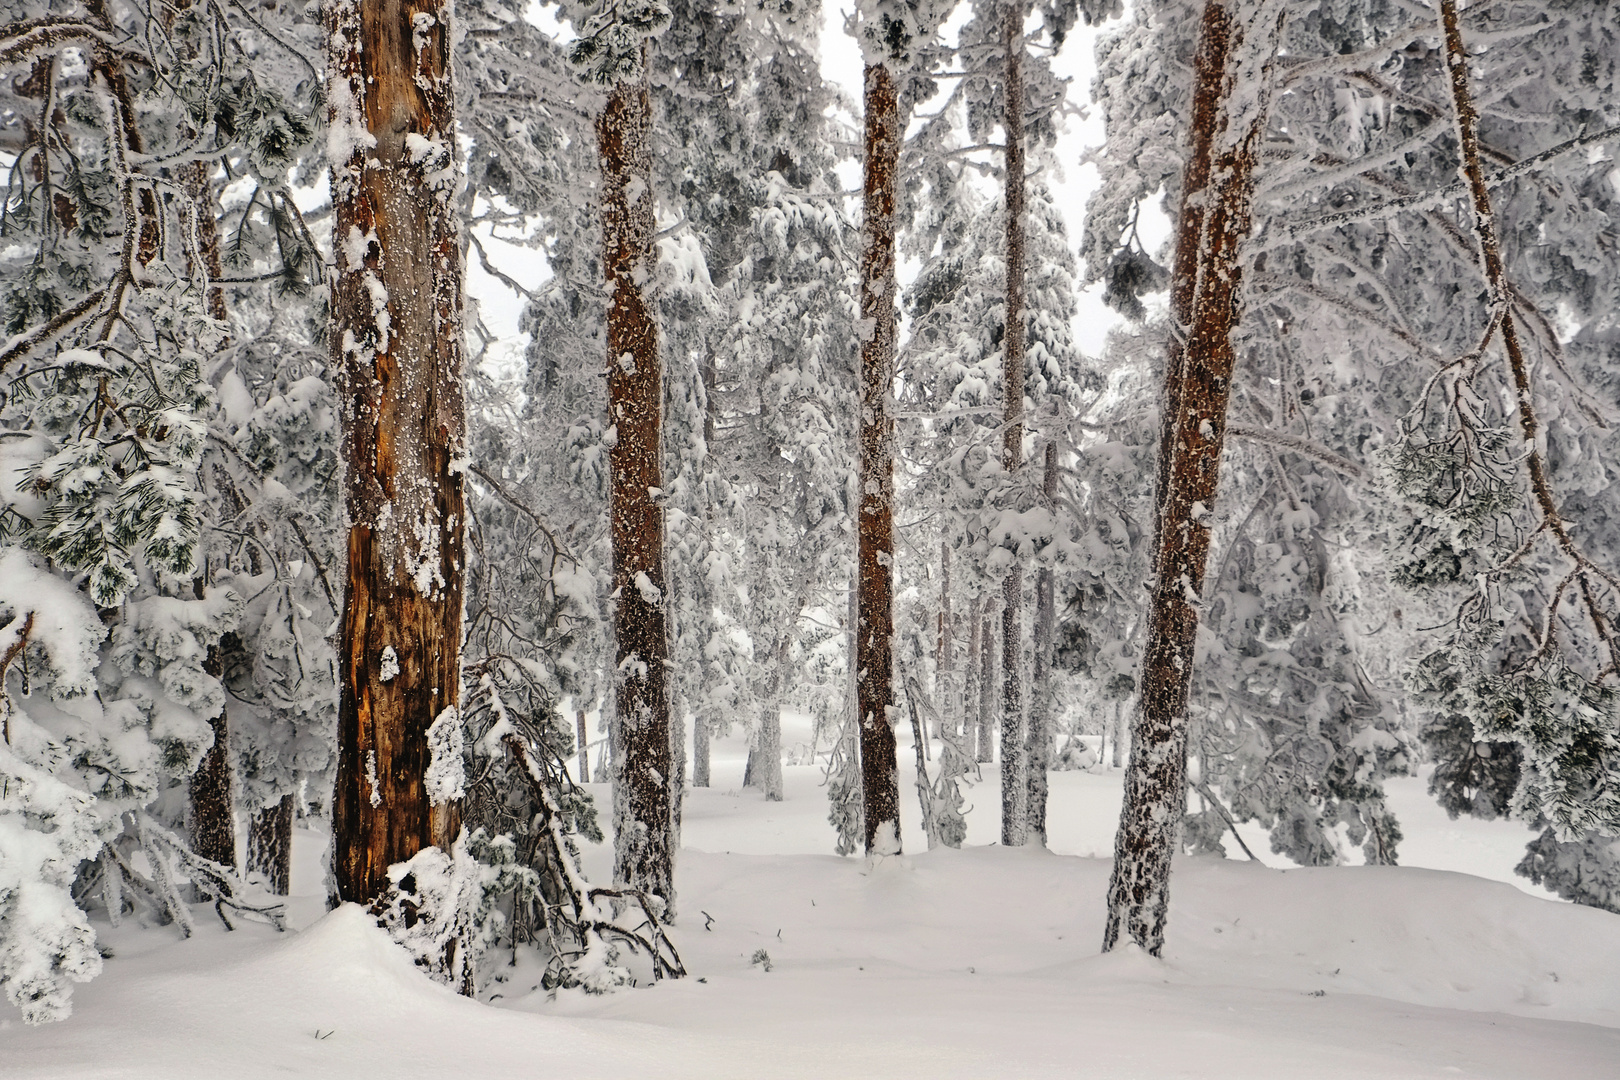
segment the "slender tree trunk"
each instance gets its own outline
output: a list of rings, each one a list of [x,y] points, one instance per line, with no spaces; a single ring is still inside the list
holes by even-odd
[[[247,860],[248,870],[263,875],[270,892],[276,895],[288,895],[290,886],[292,835],[294,816],[294,795],[288,794],[276,803],[263,808],[254,816],[249,829]]]
[[[1033,642],[1032,686],[1029,710],[1027,750],[1028,770],[1028,832],[1043,846],[1047,844],[1046,810],[1052,741],[1051,720],[1053,693],[1052,653],[1055,624],[1055,574],[1049,565],[1038,570],[1036,588],[1036,609]],[[1057,486],[1057,447],[1049,440],[1044,449],[1043,492],[1047,505],[1055,511]]]
[[[692,786],[696,788],[707,788],[711,786],[711,736],[710,723],[706,716],[700,715],[694,718]]]
[[[1123,767],[1124,731],[1123,717],[1124,699],[1116,701],[1112,723],[1113,744],[1112,751],[1112,767],[1118,769]]]
[[[639,82],[616,84],[597,125],[603,180],[601,195],[607,287],[611,297],[607,320],[609,414],[615,438],[611,448],[611,523],[614,569],[617,691],[615,717],[615,879],[663,897],[673,912],[673,835],[675,796],[668,681],[667,588],[664,559],[664,510],[656,495],[663,489],[660,451],[662,376],[657,326],[647,290],[655,275],[650,92],[645,73]]]
[[[964,741],[964,756],[971,761],[980,761],[979,751],[980,709],[980,681],[983,675],[981,651],[982,647],[981,625],[977,613],[970,607],[967,617],[969,628],[968,652],[964,677],[964,687],[962,697],[962,726]]]
[[[1190,154],[1183,183],[1183,204],[1172,283],[1172,315],[1186,333],[1185,348],[1172,347],[1167,364],[1158,484],[1154,571],[1141,679],[1141,707],[1136,716],[1109,897],[1103,950],[1113,949],[1123,933],[1155,957],[1162,950],[1171,863],[1185,809],[1188,703],[1198,619],[1223,442],[1234,353],[1231,338],[1242,314],[1242,247],[1250,228],[1255,167],[1264,133],[1270,68],[1279,34],[1283,0],[1208,0],[1202,19],[1194,80]]]
[[[892,658],[893,540],[893,421],[891,412],[897,331],[895,217],[898,156],[902,132],[898,88],[889,68],[882,64],[866,65],[864,79],[865,137],[860,307],[862,331],[860,366],[861,413],[859,435],[858,622],[855,660],[863,785],[865,845],[868,854],[896,854],[901,852],[897,752],[891,711],[894,707]]]
[[[939,702],[939,734],[942,739],[948,734],[953,738],[958,734],[958,711],[955,690],[954,651],[954,627],[951,609],[951,561],[949,543],[941,541],[941,597],[938,630],[938,654],[936,660],[936,696]]]
[[[586,718],[586,711],[582,709],[576,709],[576,728],[578,775],[579,783],[586,783],[590,780],[588,741],[588,730]]]
[[[981,645],[981,673],[979,681],[979,698],[977,703],[978,745],[978,762],[991,764],[995,759],[994,731],[995,725],[995,689],[996,654],[992,632],[992,600],[987,596],[983,599],[979,617]]]
[[[1024,4],[1021,0],[1003,5],[1005,173],[1005,333],[1003,345],[1004,426],[1003,469],[1010,479],[1022,467],[1023,443],[1025,339],[1024,316],[1025,243],[1024,232],[1025,201],[1023,131],[1023,90],[1022,75]],[[1016,846],[1026,843],[1028,824],[1028,765],[1022,701],[1022,564],[1016,560],[1003,583],[1002,643],[1003,649],[1003,687],[1001,709],[1002,844]]]
[[[462,253],[456,187],[456,126],[453,112],[450,7],[411,11],[385,0],[325,5],[333,146],[345,149],[332,160],[335,254],[330,341],[343,404],[348,568],[340,642],[339,761],[334,801],[334,866],[340,898],[365,904],[388,888],[387,868],[429,846],[449,847],[460,827],[454,787],[429,790],[430,727],[444,749],[459,743],[458,713],[465,518],[462,471],[455,463],[464,456]]]

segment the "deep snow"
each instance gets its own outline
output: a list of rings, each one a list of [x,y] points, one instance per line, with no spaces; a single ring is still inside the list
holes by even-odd
[[[33,1030],[0,1018],[0,1075],[7,1077],[634,1077],[915,1077],[1570,1078],[1620,1077],[1620,917],[1540,898],[1506,883],[1528,832],[1507,823],[1447,822],[1413,779],[1395,782],[1407,857],[1504,879],[1414,868],[1270,869],[1235,860],[1187,859],[1177,865],[1166,959],[1158,962],[1132,950],[1099,957],[1107,860],[1119,798],[1119,775],[1054,774],[1050,852],[989,847],[998,800],[990,778],[972,791],[969,848],[928,852],[908,829],[908,855],[877,865],[834,857],[817,770],[789,766],[783,804],[725,786],[687,794],[676,938],[692,978],[601,998],[525,992],[530,980],[514,976],[494,1008],[458,998],[427,980],[353,907],[321,917],[318,834],[300,832],[292,920],[306,929],[279,937],[261,926],[229,933],[199,912],[197,938],[180,943],[169,928],[100,930],[115,953],[99,980],[77,989],[72,1020]],[[721,785],[741,778],[740,746],[724,741],[714,766]],[[592,849],[587,868],[601,874],[610,854]],[[1258,834],[1245,838],[1270,863]],[[763,948],[772,970],[750,961]]]

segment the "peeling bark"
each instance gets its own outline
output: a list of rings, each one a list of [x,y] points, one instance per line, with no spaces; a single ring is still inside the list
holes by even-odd
[[[464,454],[462,259],[456,189],[450,5],[399,0],[338,0],[325,6],[333,146],[347,147],[348,156],[332,162],[335,256],[330,340],[343,410],[348,567],[340,641],[339,762],[334,801],[334,867],[340,899],[366,904],[388,888],[387,868],[432,845],[448,849],[460,827],[456,802],[431,805],[425,779],[431,760],[427,729],[458,702],[465,511],[460,457]],[[383,664],[384,649],[392,649],[399,669]]]
[[[1162,950],[1171,863],[1185,809],[1189,690],[1234,359],[1231,337],[1242,314],[1242,246],[1250,231],[1255,168],[1264,134],[1269,75],[1280,31],[1283,0],[1208,0],[1202,18],[1194,81],[1191,136],[1172,282],[1172,314],[1186,345],[1170,347],[1167,364],[1156,497],[1156,532],[1147,639],[1141,669],[1142,704],[1136,715],[1109,896],[1103,950],[1113,949],[1123,933],[1155,957]]]
[[[891,405],[896,353],[897,308],[895,219],[898,157],[902,133],[898,86],[887,65],[868,64],[864,75],[865,139],[860,309],[861,321],[859,463],[860,494],[857,550],[858,620],[855,660],[863,787],[865,847],[868,854],[900,853],[898,765],[893,720],[894,699],[892,659],[894,435]]]

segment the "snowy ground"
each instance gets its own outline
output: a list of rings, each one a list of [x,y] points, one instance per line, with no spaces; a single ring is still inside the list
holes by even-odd
[[[1237,861],[1187,860],[1178,866],[1165,961],[1130,951],[1097,956],[1119,775],[1054,774],[1050,852],[992,847],[998,798],[992,778],[973,790],[968,849],[925,853],[921,835],[906,834],[907,856],[878,867],[833,856],[817,769],[789,767],[783,804],[740,790],[741,746],[721,743],[715,788],[688,794],[676,939],[693,978],[597,999],[571,994],[552,1001],[514,980],[494,1008],[458,998],[426,980],[353,907],[320,918],[317,834],[300,833],[293,913],[303,931],[279,937],[258,926],[228,934],[199,914],[197,938],[178,943],[168,929],[104,932],[115,954],[102,977],[78,991],[72,1020],[37,1030],[0,1018],[0,1077],[195,1077],[791,1077],[1402,1078],[1409,1077],[1604,1078],[1620,1077],[1620,916],[1532,897],[1510,874],[1528,834],[1518,825],[1447,821],[1412,779],[1392,785],[1404,829],[1403,868],[1277,869]],[[1246,838],[1263,860],[1274,864],[1259,834]],[[609,855],[590,850],[590,869],[600,873]],[[772,970],[750,961],[763,948]]]

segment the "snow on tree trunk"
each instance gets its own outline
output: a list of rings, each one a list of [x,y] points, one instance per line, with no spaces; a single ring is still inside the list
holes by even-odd
[[[951,576],[950,546],[948,541],[941,541],[941,571],[940,608],[938,620],[938,651],[936,661],[936,698],[939,702],[938,736],[943,739],[948,736],[954,738],[959,731],[959,718],[955,692],[954,654],[955,646],[950,598]]]
[[[962,701],[961,716],[965,756],[972,761],[982,760],[978,754],[980,721],[980,681],[983,675],[981,652],[982,646],[981,623],[971,605],[967,615],[969,638]]]
[[[1005,172],[1005,334],[1003,342],[1003,389],[1004,395],[1003,468],[1010,478],[1022,467],[1025,364],[1024,301],[1024,215],[1023,82],[1020,67],[1023,45],[1024,6],[1022,1],[1006,4],[1003,12]],[[1027,758],[1022,703],[1022,566],[1016,561],[1003,582],[1002,642],[1003,650],[1003,686],[1001,707],[1002,845],[1016,846],[1026,843],[1028,824]]]
[[[1026,748],[1027,766],[1027,826],[1030,834],[1044,847],[1047,841],[1046,814],[1048,775],[1052,745],[1051,714],[1054,689],[1052,653],[1055,628],[1055,573],[1049,565],[1038,570],[1036,588],[1036,608],[1033,644],[1032,680]],[[1048,507],[1055,508],[1057,489],[1057,446],[1049,440],[1044,449],[1043,493]]]
[[[1124,699],[1119,699],[1115,704],[1111,728],[1113,741],[1111,765],[1113,769],[1123,768],[1124,730],[1123,715]]]
[[[589,781],[590,773],[589,767],[588,730],[585,709],[576,709],[576,738],[577,744],[578,782],[583,784]]]
[[[897,329],[895,221],[898,155],[902,136],[898,84],[887,65],[867,64],[864,77],[865,137],[860,307],[860,382],[858,572],[858,626],[855,655],[866,847],[868,855],[900,853],[897,751],[891,715],[894,704],[892,660],[893,613],[893,419],[891,414]]]
[[[977,759],[981,764],[994,762],[994,720],[995,652],[991,617],[992,601],[988,596],[983,599],[979,618],[981,650],[980,655],[981,665],[978,683],[979,695],[976,705],[977,713]]]
[[[288,793],[278,802],[262,809],[252,818],[249,831],[247,855],[247,870],[263,876],[268,890],[274,895],[288,895],[290,884],[292,829],[294,817],[294,796]]]
[[[667,663],[668,657],[661,432],[662,373],[657,324],[648,292],[656,270],[650,95],[644,64],[640,80],[614,84],[597,125],[603,182],[601,194],[606,280],[610,299],[607,323],[612,536],[617,680],[615,716],[615,879],[660,897],[673,909],[674,764],[672,749]]]
[[[1148,631],[1141,671],[1142,702],[1136,716],[1109,894],[1103,951],[1114,949],[1123,933],[1155,957],[1162,950],[1171,863],[1185,806],[1189,691],[1234,358],[1232,338],[1242,311],[1242,246],[1250,230],[1255,168],[1264,134],[1268,79],[1281,27],[1282,0],[1208,0],[1202,18],[1194,77],[1190,152],[1187,161],[1171,291],[1174,342],[1167,362],[1156,498],[1156,533]]]
[[[692,784],[693,788],[708,788],[711,783],[711,752],[710,725],[706,718],[700,715],[694,718],[693,735],[693,753]]]
[[[202,857],[229,867],[236,866],[234,814],[231,761],[226,710],[222,710],[208,721],[214,741],[188,782],[187,829],[192,850]],[[203,667],[209,674],[218,675],[217,647],[209,649],[209,662]]]
[[[388,889],[387,869],[431,845],[449,851],[460,823],[453,786],[430,790],[430,728],[442,718],[454,726],[459,692],[465,509],[461,466],[464,436],[462,280],[449,5],[410,13],[379,0],[337,0],[325,7],[336,269],[332,289],[331,349],[343,401],[349,564],[340,639],[339,762],[334,801],[334,865],[340,898],[365,903]]]

